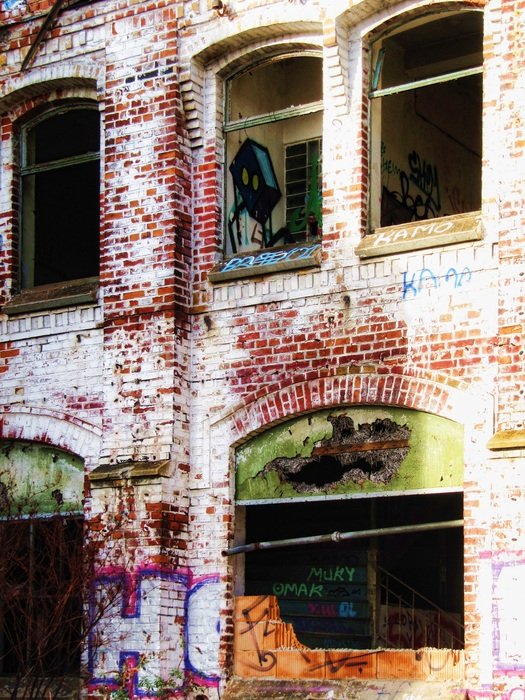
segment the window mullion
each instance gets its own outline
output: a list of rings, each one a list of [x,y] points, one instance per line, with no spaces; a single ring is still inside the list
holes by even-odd
[[[224,131],[225,133],[246,129],[255,126],[266,124],[322,111],[323,105],[323,101],[317,101],[306,105],[289,107],[269,113],[262,114],[233,121],[226,122],[224,125]]]
[[[445,74],[415,81],[381,89],[373,90],[369,92],[369,98],[377,98],[391,95],[427,86],[456,80],[473,75],[481,74],[483,70],[482,66],[477,66],[473,68],[460,70]]]
[[[89,152],[73,157],[31,165],[26,165],[21,168],[21,175],[27,175],[36,174],[42,172],[48,172],[48,171],[98,160],[99,156],[99,152]]]

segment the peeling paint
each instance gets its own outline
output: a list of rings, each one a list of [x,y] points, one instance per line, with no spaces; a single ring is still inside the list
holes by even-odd
[[[29,442],[0,441],[0,482],[2,488],[0,493],[4,495],[4,501],[0,506],[4,514],[26,513],[33,512],[44,513],[77,511],[82,509],[83,483],[83,464],[82,460],[61,450]]]
[[[375,483],[389,483],[398,472],[402,462],[408,454],[409,447],[384,446],[408,440],[412,431],[406,425],[400,426],[391,420],[378,418],[371,423],[358,424],[357,430],[351,417],[344,414],[337,416],[328,416],[328,421],[333,427],[333,437],[316,443],[313,457],[278,458],[265,465],[265,472],[276,471],[285,482],[292,483],[297,491],[301,493],[316,492],[320,489],[335,487],[337,483],[344,484],[353,483],[361,485],[368,480]],[[323,453],[323,448],[340,448],[338,454]],[[350,450],[361,447],[366,449]]]
[[[257,436],[237,450],[237,501],[242,501],[316,496],[320,494],[335,495],[369,492],[461,487],[463,476],[463,427],[458,423],[436,416],[411,410],[379,406],[342,409],[338,411],[323,411],[296,419],[275,427]],[[383,449],[369,449],[373,443],[382,443]]]

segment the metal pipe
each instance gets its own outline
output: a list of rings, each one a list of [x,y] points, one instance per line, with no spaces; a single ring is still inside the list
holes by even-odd
[[[462,527],[464,522],[462,518],[455,520],[391,527],[341,533],[337,531],[329,534],[254,543],[236,546],[222,551],[222,556],[228,556],[260,550],[271,549],[308,544],[325,543],[334,542],[338,543],[347,540],[406,533]]]

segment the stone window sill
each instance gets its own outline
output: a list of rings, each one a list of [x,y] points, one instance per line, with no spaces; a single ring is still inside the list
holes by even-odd
[[[210,273],[209,278],[212,283],[218,283],[235,279],[270,274],[300,268],[318,267],[320,265],[321,245],[320,239],[313,242],[295,244],[276,248],[269,248],[240,254],[219,262]]]
[[[24,289],[14,295],[10,301],[2,307],[2,312],[8,315],[13,315],[86,304],[96,304],[98,299],[98,277],[91,277],[82,279],[40,286],[28,289]]]
[[[171,464],[169,460],[162,460],[160,461],[132,461],[116,464],[107,464],[101,465],[95,468],[89,473],[88,477],[93,487],[109,485],[132,479],[143,479],[154,480],[160,477],[166,477],[170,475],[171,471]]]
[[[470,241],[483,240],[483,231],[480,211],[467,213],[419,221],[376,229],[374,233],[364,237],[357,247],[356,252],[360,258],[367,258],[453,244]]]

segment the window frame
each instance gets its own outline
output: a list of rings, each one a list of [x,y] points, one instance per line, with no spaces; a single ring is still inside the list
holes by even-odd
[[[52,105],[21,124],[19,134],[19,176],[20,182],[19,227],[20,234],[19,257],[18,289],[22,297],[22,303],[31,302],[33,297],[40,301],[41,297],[40,290],[57,287],[58,299],[66,297],[66,303],[71,303],[71,297],[76,295],[75,287],[77,283],[92,284],[98,280],[99,270],[98,259],[95,274],[79,277],[74,276],[58,281],[35,283],[35,271],[37,267],[35,252],[37,232],[35,230],[35,208],[34,193],[26,192],[26,188],[32,188],[29,180],[31,176],[42,175],[68,167],[100,162],[101,156],[101,133],[100,112],[98,104],[92,100],[70,100]],[[44,122],[69,112],[90,110],[99,114],[99,120],[97,133],[98,151],[87,150],[81,154],[54,159],[39,163],[30,163],[29,142],[30,132]],[[98,172],[98,195],[97,206],[99,224],[96,233],[99,251],[100,237],[100,198],[101,178],[99,165]],[[44,294],[46,301],[45,306],[64,306],[63,300],[58,302],[53,294]],[[82,289],[79,294],[81,303],[85,301],[94,301],[93,290]],[[20,311],[19,304],[15,304],[14,312]],[[66,288],[65,294],[59,290]]]
[[[366,232],[356,250],[360,257],[364,258],[467,241],[481,240],[484,236],[481,221],[480,207],[427,218],[418,218],[402,223],[382,224],[379,212],[381,199],[382,177],[381,149],[383,114],[375,116],[373,105],[375,100],[420,89],[482,75],[484,70],[482,52],[476,65],[454,69],[449,66],[440,66],[435,75],[398,82],[387,87],[379,87],[385,56],[384,45],[375,49],[375,45],[414,29],[418,23],[429,25],[447,16],[457,16],[467,13],[483,16],[479,9],[460,7],[444,13],[436,12],[429,14],[410,14],[403,23],[397,22],[394,28],[372,33],[369,39],[369,84],[364,93],[368,105],[369,137],[369,172],[370,184],[367,206],[368,210]],[[482,184],[482,163],[480,162],[479,196],[481,207]],[[461,56],[451,57],[451,61],[461,61]],[[480,26],[480,38],[483,39],[483,26]],[[425,65],[432,65],[431,57]]]
[[[231,203],[228,194],[227,181],[229,176],[228,165],[231,160],[227,145],[227,136],[236,132],[242,132],[253,127],[270,125],[294,118],[324,113],[324,99],[316,100],[238,119],[231,119],[231,101],[232,91],[235,81],[251,71],[285,60],[300,58],[313,58],[319,61],[319,67],[322,77],[323,65],[322,53],[317,49],[285,51],[247,63],[224,78],[224,105],[222,129],[225,149],[223,208],[223,260],[227,260],[233,256],[237,259],[243,256],[265,258],[256,264],[253,272],[244,267],[241,275],[233,276],[247,276],[261,272],[260,265],[271,266],[270,271],[274,272],[273,263],[280,262],[279,269],[287,269],[287,261],[278,257],[272,258],[272,253],[289,249],[293,263],[291,267],[303,267],[299,260],[305,261],[304,266],[318,265],[318,256],[313,255],[318,252],[319,245],[312,248],[311,254],[305,250],[303,241],[299,240],[278,240],[272,245],[261,244],[260,248],[240,250],[233,248],[228,230],[228,214]],[[314,241],[319,244],[321,226],[314,227],[316,233],[315,237],[306,237],[309,245]],[[220,281],[222,277],[219,265],[211,274],[212,281]],[[282,178],[283,190],[283,203],[286,208],[285,182]],[[282,142],[284,169],[285,153],[288,143]],[[322,143],[322,127],[319,134],[316,138]],[[307,136],[304,141],[312,141],[315,137]],[[285,169],[282,174],[285,179]],[[297,248],[298,254],[294,253]],[[228,251],[230,245],[232,250]]]
[[[54,678],[66,676],[77,676],[80,671],[80,656],[82,640],[81,626],[84,616],[81,591],[67,590],[69,579],[65,570],[72,562],[64,562],[61,556],[64,552],[59,547],[51,554],[53,558],[51,562],[35,563],[35,550],[38,544],[35,540],[39,527],[51,525],[56,518],[62,527],[70,526],[76,529],[70,544],[75,548],[83,549],[83,513],[74,511],[65,513],[40,514],[0,517],[0,528],[7,527],[24,528],[20,535],[21,545],[27,547],[29,562],[28,567],[34,577],[25,581],[25,585],[16,587],[10,597],[23,600],[26,596],[32,607],[41,610],[38,620],[23,615],[12,621],[16,630],[11,636],[11,648],[5,640],[2,629],[0,629],[0,678],[24,678],[28,672],[32,673],[31,666],[37,664],[46,678]],[[78,629],[73,639],[58,640],[56,648],[47,651],[49,656],[42,654],[39,626],[47,627],[50,614],[52,626],[57,606],[64,602],[64,596],[67,596],[67,604],[76,606],[77,612],[68,621],[66,632],[72,632],[75,625]],[[53,565],[54,579],[60,578],[66,585],[66,591],[43,591],[39,584],[39,577]],[[19,640],[20,635],[26,636],[23,660],[12,644]],[[5,623],[2,616],[2,628],[6,625],[6,633],[12,626],[9,622]],[[12,646],[15,654],[14,660],[10,658]],[[44,601],[50,604],[46,614]]]

